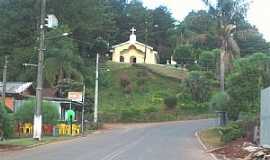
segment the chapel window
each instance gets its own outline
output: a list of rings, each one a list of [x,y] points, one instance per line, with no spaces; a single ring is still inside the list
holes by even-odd
[[[124,62],[124,57],[122,56],[120,56],[120,62]]]

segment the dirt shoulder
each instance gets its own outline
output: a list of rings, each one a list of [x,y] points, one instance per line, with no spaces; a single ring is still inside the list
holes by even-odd
[[[249,152],[248,152],[243,149],[245,145],[245,144],[249,143],[247,139],[241,138],[231,142],[227,144],[224,144],[221,140],[221,135],[213,128],[211,129],[204,130],[199,133],[199,136],[202,141],[207,148],[208,150],[208,152],[213,153],[217,158],[222,159],[231,160],[242,159],[249,155]]]

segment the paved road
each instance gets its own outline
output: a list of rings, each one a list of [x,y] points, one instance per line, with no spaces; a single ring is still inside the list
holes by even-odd
[[[194,135],[196,131],[211,126],[212,126],[216,123],[212,120],[201,120],[197,121],[173,122],[160,124],[142,125],[132,125],[128,127],[120,128],[102,132],[102,133],[90,135],[89,136],[68,141],[46,145],[27,150],[10,152],[8,153],[0,153],[0,160],[212,160],[210,156],[206,153],[205,153]]]

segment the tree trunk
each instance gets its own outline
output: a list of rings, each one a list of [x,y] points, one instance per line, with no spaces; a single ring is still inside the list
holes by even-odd
[[[225,61],[224,57],[225,59],[226,49],[226,44],[225,39],[222,44],[222,46],[220,56],[220,91],[223,92],[225,91]]]
[[[60,84],[64,78],[63,67],[63,65],[61,65],[59,71],[58,80],[58,84]]]

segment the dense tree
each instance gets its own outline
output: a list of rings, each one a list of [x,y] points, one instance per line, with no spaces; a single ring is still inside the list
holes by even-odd
[[[232,74],[229,75],[227,85],[228,86],[227,91],[231,98],[231,102],[229,106],[232,113],[231,118],[236,120],[240,112],[248,112],[255,113],[259,111],[259,103],[260,89],[270,86],[270,77],[269,73],[270,67],[269,69],[270,57],[262,53],[257,53],[246,58],[241,58],[235,62],[235,68]]]
[[[175,43],[170,42],[171,30],[174,29],[174,24],[175,20],[172,17],[172,15],[168,8],[163,6],[161,6],[152,11],[153,22],[148,26],[149,34],[149,39],[150,45],[151,45],[159,52],[160,60],[161,63],[166,63],[166,60],[169,59],[173,52],[173,47]]]
[[[9,55],[9,70],[8,77],[14,81],[15,80],[23,79],[29,76],[29,72],[23,73],[27,76],[23,76],[21,72],[22,64],[24,62],[31,62],[36,58],[34,54],[38,52],[35,49],[36,44],[38,17],[40,16],[35,13],[39,13],[38,7],[38,1],[32,0],[19,1],[17,0],[9,0],[7,1],[3,1],[0,6],[0,50],[0,58],[2,59],[4,55]]]
[[[247,26],[249,27],[242,28],[236,32],[235,37],[236,40],[239,45],[241,52],[241,56],[244,56],[253,54],[257,52],[267,53],[268,52],[270,47],[266,42],[261,33],[260,34],[256,28],[249,25]]]
[[[174,53],[173,57],[177,62],[178,64],[185,65],[187,66],[191,64],[192,65],[194,63],[195,59],[192,55],[193,51],[193,49],[191,45],[184,45],[180,46],[175,49],[175,53]]]
[[[197,12],[194,11],[190,12],[184,20],[183,23],[185,30],[181,32],[183,32],[189,35],[190,36],[187,36],[186,40],[188,43],[192,43],[194,47],[198,48],[207,49],[213,49],[218,47],[217,41],[218,37],[216,34],[217,30],[217,23],[214,18],[209,12],[202,10]]]

